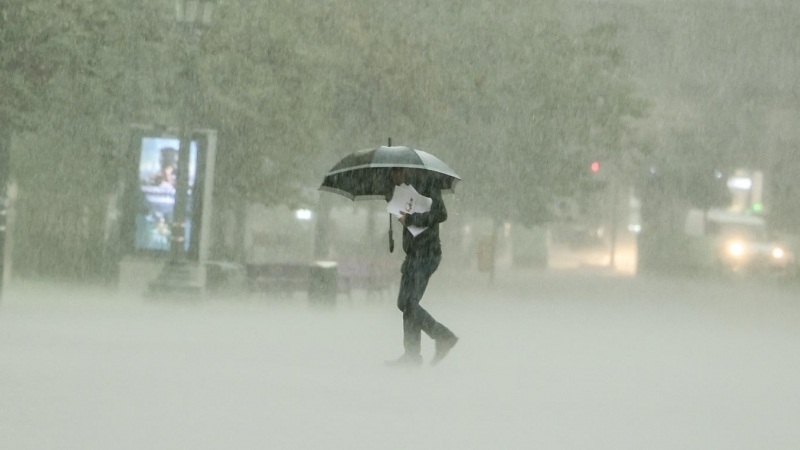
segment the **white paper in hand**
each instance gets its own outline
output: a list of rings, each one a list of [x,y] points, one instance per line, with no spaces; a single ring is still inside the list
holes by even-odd
[[[401,217],[401,211],[406,214],[424,213],[430,211],[432,203],[432,199],[421,195],[412,187],[404,184],[396,187],[392,198],[387,207],[387,211],[397,217]],[[415,237],[427,229],[427,227],[406,226],[412,234]]]

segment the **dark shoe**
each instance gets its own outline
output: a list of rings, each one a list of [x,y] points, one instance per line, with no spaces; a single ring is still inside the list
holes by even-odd
[[[422,356],[408,353],[405,353],[399,358],[395,360],[387,361],[386,364],[393,367],[418,367],[422,365],[423,361]]]
[[[437,339],[435,342],[435,354],[431,362],[431,365],[435,365],[445,358],[452,348],[456,345],[458,341],[458,337],[454,335],[445,338]]]

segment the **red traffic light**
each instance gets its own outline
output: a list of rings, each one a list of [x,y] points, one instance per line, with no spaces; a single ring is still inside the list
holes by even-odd
[[[595,161],[591,163],[590,168],[593,173],[595,173],[599,172],[600,168],[600,163],[597,161]]]

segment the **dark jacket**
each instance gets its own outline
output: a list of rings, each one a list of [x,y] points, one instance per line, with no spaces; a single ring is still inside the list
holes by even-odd
[[[409,214],[405,216],[405,222],[407,226],[427,227],[428,228],[415,238],[405,227],[403,233],[403,248],[408,257],[423,258],[429,258],[435,256],[440,256],[442,252],[439,234],[439,223],[444,222],[447,218],[447,211],[439,189],[426,183],[418,183],[419,186],[412,184],[417,191],[422,195],[432,199],[431,210],[425,213]]]

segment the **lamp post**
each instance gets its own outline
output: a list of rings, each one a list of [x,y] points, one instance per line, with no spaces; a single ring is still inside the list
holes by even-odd
[[[197,59],[199,55],[200,47],[199,39],[203,33],[211,24],[216,5],[214,0],[176,0],[176,17],[179,24],[184,27],[189,40],[187,47],[186,90],[183,100],[181,119],[181,132],[179,148],[178,173],[173,219],[171,234],[170,257],[174,259],[185,259],[186,208],[187,210],[189,182],[189,158],[192,136],[191,124],[195,105],[195,98],[197,83]]]
[[[216,0],[175,0],[176,19],[182,30],[185,55],[185,79],[180,116],[180,141],[179,145],[175,200],[171,228],[171,237],[169,259],[159,277],[150,284],[150,294],[167,293],[196,293],[202,289],[192,269],[186,260],[186,217],[189,193],[189,160],[192,138],[192,125],[195,107],[195,97],[197,89],[197,62],[200,51],[200,39],[204,31],[211,25],[216,7]]]

